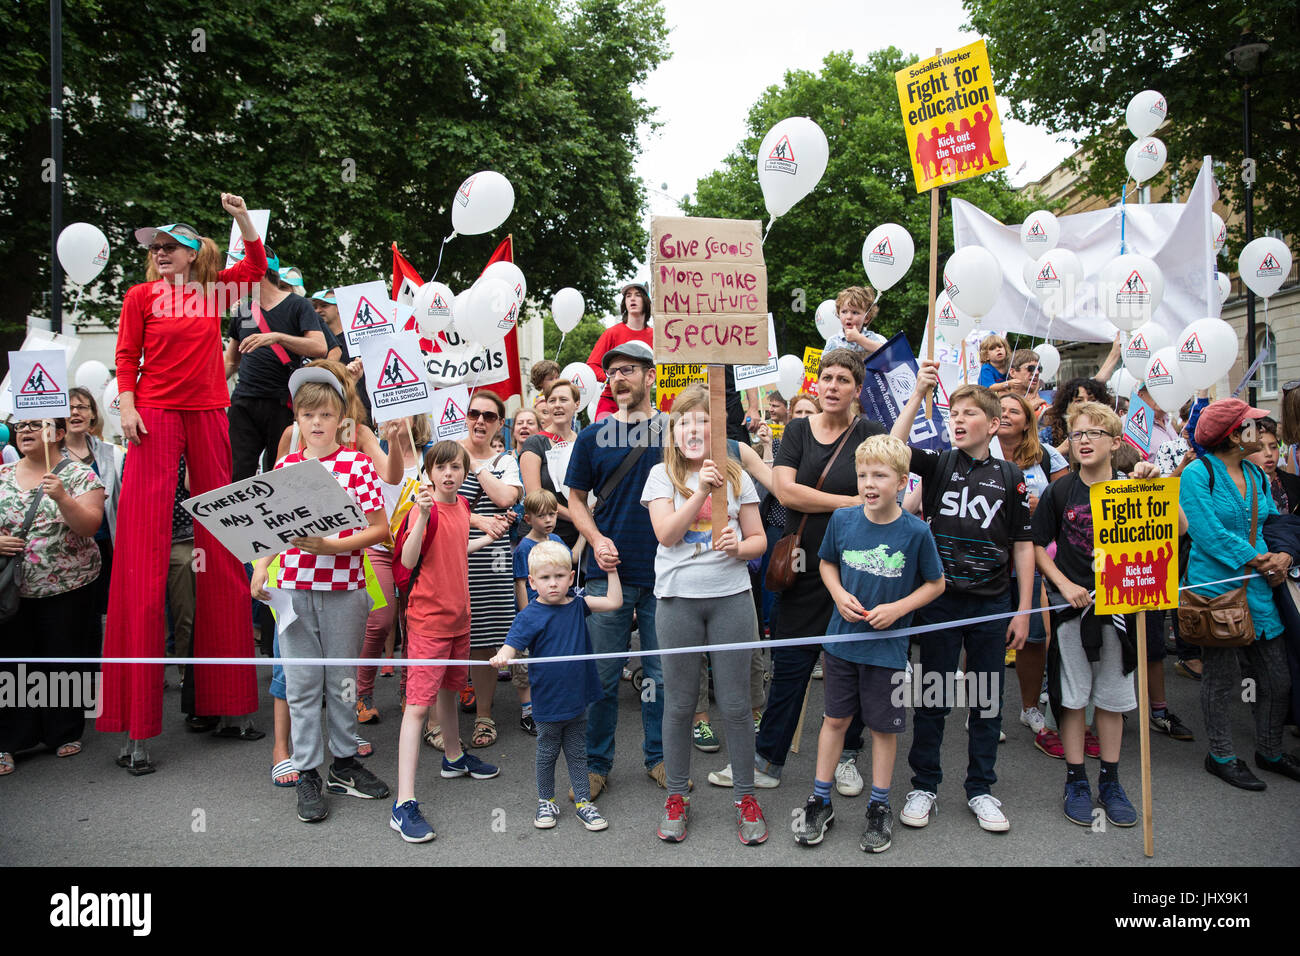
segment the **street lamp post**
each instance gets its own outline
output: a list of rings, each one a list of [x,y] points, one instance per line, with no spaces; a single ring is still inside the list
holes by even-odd
[[[1227,53],[1226,57],[1242,78],[1243,90],[1243,128],[1244,156],[1242,170],[1245,201],[1245,227],[1247,244],[1254,238],[1253,207],[1253,195],[1256,171],[1251,155],[1251,78],[1260,72],[1263,58],[1269,49],[1268,44],[1260,40],[1248,29],[1241,36],[1237,45]],[[1256,317],[1254,293],[1247,286],[1246,313],[1246,369],[1253,367],[1256,356]],[[1253,407],[1256,400],[1256,390],[1253,384],[1249,387],[1247,401]]]

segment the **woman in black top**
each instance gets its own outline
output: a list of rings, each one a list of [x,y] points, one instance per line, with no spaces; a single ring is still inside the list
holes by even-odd
[[[807,516],[800,542],[804,557],[803,568],[792,585],[780,594],[771,635],[775,639],[824,635],[835,605],[820,579],[818,553],[833,510],[860,505],[853,452],[865,438],[886,432],[880,423],[852,416],[851,407],[862,387],[864,376],[863,362],[853,351],[835,348],[822,356],[817,384],[822,410],[807,418],[789,421],[773,466],[773,490],[787,511],[786,535],[797,532],[800,521]],[[756,746],[756,766],[762,775],[780,777],[802,708],[806,687],[821,648],[818,644],[773,648],[773,679]],[[851,760],[861,746],[863,724],[857,716],[846,735],[845,758]],[[819,490],[814,488],[845,432],[850,432]]]
[[[575,547],[580,534],[570,519],[566,494],[557,490],[553,475],[564,476],[567,470],[568,453],[576,436],[573,422],[581,396],[577,386],[566,380],[557,380],[545,389],[545,397],[551,412],[550,429],[539,431],[526,439],[519,452],[519,465],[526,495],[541,488],[550,491],[557,497],[559,511],[554,531],[570,549]],[[551,468],[551,459],[556,466]]]

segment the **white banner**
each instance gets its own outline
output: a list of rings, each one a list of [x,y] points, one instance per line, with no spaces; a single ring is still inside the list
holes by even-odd
[[[241,561],[245,563],[285,551],[294,537],[333,536],[344,530],[359,530],[368,527],[368,520],[357,504],[319,460],[311,459],[222,487],[184,501],[183,507]]]
[[[26,351],[12,351],[8,353],[10,369],[13,381],[12,394],[15,420],[28,420],[66,418],[70,415],[67,369],[67,356],[63,349],[53,349]]]
[[[426,369],[435,384],[442,385],[461,382],[472,388],[491,385],[509,380],[509,371],[504,340],[471,354],[467,353],[466,343],[454,330],[448,329],[438,334],[437,341],[440,351],[423,353]]]
[[[335,294],[343,331],[351,351],[358,353],[361,342],[368,337],[393,334],[397,331],[395,319],[397,305],[389,297],[387,288],[381,280],[336,288]]]
[[[1189,322],[1205,317],[1219,317],[1221,307],[1214,285],[1215,258],[1211,237],[1211,205],[1219,194],[1211,172],[1210,158],[1206,156],[1187,203],[1130,204],[1057,218],[1061,228],[1059,247],[1074,251],[1083,265],[1084,280],[1066,314],[1049,321],[1022,279],[1022,267],[1028,258],[1020,243],[1020,224],[1004,225],[961,198],[951,201],[955,248],[977,245],[989,250],[1002,266],[1003,282],[996,306],[981,319],[981,326],[1065,342],[1110,342],[1117,330],[1107,321],[1097,302],[1097,279],[1106,263],[1121,254],[1121,228],[1124,251],[1151,257],[1161,269],[1165,280],[1164,298],[1151,319],[1176,339]]]
[[[422,356],[416,334],[403,332],[390,335],[365,337],[360,346],[360,356],[366,373],[365,380],[374,420],[380,422],[433,412],[432,390],[425,376]]]

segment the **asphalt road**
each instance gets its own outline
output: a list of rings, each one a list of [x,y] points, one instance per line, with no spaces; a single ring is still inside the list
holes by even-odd
[[[780,789],[758,791],[772,835],[762,847],[744,847],[736,839],[730,791],[707,785],[706,774],[728,762],[726,752],[694,755],[692,775],[696,783],[688,839],[668,845],[654,835],[664,796],[641,768],[639,702],[629,683],[623,683],[613,787],[597,801],[611,825],[605,832],[587,833],[567,810],[555,830],[535,830],[534,740],[518,729],[518,704],[510,685],[499,684],[496,708],[501,735],[497,745],[476,753],[503,768],[495,780],[441,779],[435,750],[423,747],[417,792],[439,835],[434,843],[407,846],[388,826],[390,802],[330,795],[330,817],[312,826],[296,820],[294,791],[270,786],[270,696],[265,694],[258,724],[269,736],[255,744],[190,734],[179,712],[179,690],[166,691],[164,733],[152,746],[158,773],[136,779],[114,765],[118,738],[89,731],[81,755],[64,760],[42,752],[20,756],[16,773],[0,780],[0,864],[86,867],[102,865],[404,865],[827,865],[1091,865],[1162,866],[1295,865],[1300,858],[1300,784],[1272,774],[1263,794],[1238,791],[1206,773],[1197,683],[1176,675],[1168,664],[1169,704],[1199,736],[1192,744],[1152,734],[1155,858],[1144,859],[1141,826],[1095,832],[1066,821],[1061,810],[1064,763],[1041,755],[1013,714],[1004,726],[1010,738],[999,751],[996,790],[1011,823],[1009,834],[982,832],[964,801],[965,739],[960,710],[950,717],[943,753],[946,777],[930,827],[916,831],[895,823],[893,848],[881,855],[867,856],[857,848],[866,799],[835,796],[838,821],[821,847],[797,847],[789,825],[811,790],[817,721],[808,720],[801,754],[792,754]],[[367,766],[396,788],[397,680],[380,678],[376,698],[383,720],[365,730],[377,749]],[[1137,728],[1131,719],[1125,733],[1121,778],[1134,804],[1140,806]],[[909,786],[910,719],[894,772],[892,801],[897,815]],[[1234,735],[1241,755],[1250,760],[1253,739],[1247,706],[1234,710]],[[822,683],[814,680],[809,714],[821,713]],[[1087,765],[1095,793],[1098,764],[1090,760]],[[468,739],[473,718],[463,715],[461,732]],[[1285,745],[1294,751],[1300,744],[1288,729]],[[567,789],[561,762],[556,790]],[[870,757],[863,753],[858,765],[866,774]]]

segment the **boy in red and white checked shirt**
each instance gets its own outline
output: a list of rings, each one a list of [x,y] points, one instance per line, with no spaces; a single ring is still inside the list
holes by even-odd
[[[369,527],[361,531],[346,530],[333,537],[298,537],[282,555],[279,587],[289,592],[295,617],[278,635],[284,658],[357,658],[371,604],[365,587],[364,550],[385,540],[389,532],[381,487],[370,458],[358,451],[341,447],[336,438],[345,410],[342,387],[328,369],[301,368],[292,375],[289,385],[294,402],[294,413],[306,447],[277,461],[276,469],[314,458],[327,468],[367,516]],[[328,814],[318,767],[325,762],[319,704],[325,692],[330,750],[335,757],[324,789],[368,799],[388,797],[390,788],[357,762],[357,724],[355,704],[355,668],[346,666],[285,665],[285,675],[293,745],[293,766],[297,773],[298,818],[306,823],[323,820]],[[271,557],[257,560],[250,588],[255,599],[269,600],[265,587]]]

